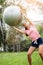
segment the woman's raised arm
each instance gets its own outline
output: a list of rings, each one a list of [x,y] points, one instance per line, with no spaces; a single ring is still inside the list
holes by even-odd
[[[13,27],[14,29],[23,34],[25,34],[25,32],[24,31],[19,29],[15,27]]]

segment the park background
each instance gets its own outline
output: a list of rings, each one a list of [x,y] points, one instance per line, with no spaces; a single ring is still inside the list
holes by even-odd
[[[0,0],[0,65],[28,65],[27,56],[27,52],[30,46],[31,42],[31,41],[28,37],[23,34],[22,34],[17,31],[14,30],[16,29],[14,29],[5,23],[2,23],[1,25],[1,20],[4,9],[8,6],[13,5],[17,5],[18,7],[18,4],[22,5],[23,9],[22,7],[24,13],[28,16],[26,17],[29,17],[35,24],[37,29],[41,35],[42,39],[43,37],[43,0],[29,0],[28,4],[26,1],[27,0]],[[33,65],[43,65],[43,64],[40,57],[39,56],[37,50],[39,49],[37,49],[32,56],[33,60],[33,62],[32,60]],[[22,23],[17,27],[20,28],[21,30],[24,29],[22,25]],[[25,21],[24,17],[22,21]],[[22,16],[23,18],[23,15]]]

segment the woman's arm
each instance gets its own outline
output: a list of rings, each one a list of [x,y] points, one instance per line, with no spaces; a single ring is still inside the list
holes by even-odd
[[[33,21],[32,21],[23,13],[22,13],[26,20],[32,25],[33,25]]]
[[[18,5],[20,8],[20,10],[25,19],[31,24],[33,25],[33,21],[30,20],[24,13],[22,7],[23,9],[22,5]]]
[[[25,34],[25,32],[15,27],[13,27],[14,29],[23,34]]]

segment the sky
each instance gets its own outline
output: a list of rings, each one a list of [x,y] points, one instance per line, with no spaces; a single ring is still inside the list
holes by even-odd
[[[31,5],[30,8],[30,10],[28,10],[27,15],[28,17],[34,21],[43,21],[43,11],[41,10],[36,6]],[[43,2],[43,0],[38,0],[42,2]],[[33,8],[34,8],[34,9],[33,10]]]
[[[37,10],[37,12],[33,10],[30,10],[27,16],[33,20],[36,21],[37,21],[41,20],[39,21],[43,20],[43,12],[39,13],[41,12]]]

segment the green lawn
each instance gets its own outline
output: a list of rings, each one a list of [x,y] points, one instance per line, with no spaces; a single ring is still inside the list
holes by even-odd
[[[28,63],[27,56],[27,52],[20,52],[18,53],[0,53],[0,65],[30,65]],[[41,60],[40,55],[39,57],[38,52],[34,52],[32,56],[32,65],[43,65],[43,62]]]

